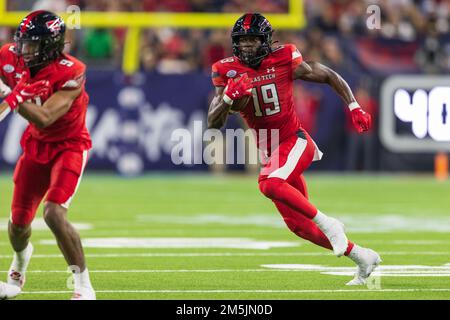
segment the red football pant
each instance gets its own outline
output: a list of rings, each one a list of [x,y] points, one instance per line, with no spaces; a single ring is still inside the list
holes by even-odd
[[[57,157],[48,163],[43,164],[33,161],[24,154],[20,158],[16,166],[13,178],[14,182],[14,190],[11,211],[11,221],[14,225],[25,226],[30,225],[35,216],[38,206],[47,193],[46,200],[59,204],[67,209],[79,184],[87,159],[87,151],[74,151],[68,150],[60,152]]]
[[[273,201],[278,210],[282,216],[286,224],[290,230],[298,236],[315,244],[330,250],[333,249],[328,239],[325,235],[317,226],[312,220],[292,209],[290,207],[279,201]],[[308,199],[306,184],[303,176],[300,176],[295,182],[294,184],[297,190],[303,194],[306,199]]]
[[[308,200],[302,192],[296,188],[296,182],[305,170],[309,167],[313,160],[316,151],[316,147],[313,141],[305,131],[299,131],[298,136],[295,135],[281,143],[271,156],[268,162],[261,171],[259,179],[259,187],[261,192],[267,197],[274,201],[279,202],[300,213],[310,219],[313,219],[317,213],[317,208],[312,204]]]
[[[309,202],[306,184],[302,174],[309,166],[312,162],[317,148],[312,140],[307,133],[303,131],[296,136],[281,143],[279,147],[274,153],[267,164],[263,169],[259,178],[259,186],[262,193],[273,201],[289,229],[298,236],[315,244],[330,250],[333,248],[328,239],[312,220],[317,213],[317,209]],[[345,255],[348,255],[354,245],[349,241],[349,244]]]

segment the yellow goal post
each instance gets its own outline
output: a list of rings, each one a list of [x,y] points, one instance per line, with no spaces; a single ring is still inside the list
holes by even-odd
[[[87,11],[81,12],[77,12],[75,6],[69,6],[67,12],[59,13],[69,27],[74,24],[80,27],[92,28],[93,27],[106,28],[127,27],[127,33],[124,48],[122,64],[123,73],[131,74],[137,71],[139,67],[139,47],[141,30],[145,28],[171,27],[176,28],[207,29],[212,29],[219,28],[230,29],[234,21],[243,13],[195,13],[191,12],[183,13],[157,12],[93,12]],[[263,14],[268,18],[275,29],[302,29],[306,24],[306,19],[304,13],[303,0],[289,0],[289,9],[287,13]],[[17,26],[20,22],[29,12],[7,10],[7,0],[0,0],[0,26],[6,26],[13,27]]]

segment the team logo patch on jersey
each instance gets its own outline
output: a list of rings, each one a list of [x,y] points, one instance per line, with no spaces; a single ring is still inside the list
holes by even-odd
[[[14,72],[15,69],[14,66],[10,65],[11,64],[7,64],[3,66],[3,70],[7,73],[10,73]]]
[[[235,70],[229,70],[226,74],[227,77],[229,78],[233,78],[237,75],[237,71]]]

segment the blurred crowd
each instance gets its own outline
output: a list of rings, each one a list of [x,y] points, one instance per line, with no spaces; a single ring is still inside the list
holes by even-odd
[[[308,27],[301,31],[285,31],[277,30],[273,38],[281,43],[288,42],[295,43],[307,58],[344,65],[351,63],[340,44],[339,38],[363,37],[393,39],[420,43],[417,49],[415,61],[425,72],[438,73],[450,70],[450,43],[441,43],[440,36],[450,33],[450,0],[304,0],[304,4]],[[231,45],[228,30],[184,30],[167,28],[143,30],[140,56],[142,69],[164,73],[181,73],[200,70],[208,70],[212,62],[231,54]],[[284,13],[288,11],[289,0],[169,0],[165,1],[151,0],[40,0],[32,2],[25,0],[8,0],[8,10],[21,10],[46,9],[53,11],[66,11],[67,6],[76,5],[83,11],[98,11],[207,12],[259,12]],[[71,40],[71,52],[97,65],[116,65],[120,64],[126,33],[125,29],[82,29],[68,36]],[[0,40],[4,42],[11,38],[11,30],[4,28],[0,34]],[[230,20],[230,30],[234,22]]]
[[[52,9],[56,11],[65,11],[65,8],[70,5],[75,5],[79,6],[81,10],[92,11],[100,11],[104,12],[111,11],[121,11],[136,12],[143,11],[166,12],[229,12],[254,11],[258,10],[264,12],[287,12],[289,0],[255,0],[250,2],[246,0],[166,0],[162,1],[154,0],[98,0],[94,1],[80,0],[41,0],[35,1],[31,5],[29,0],[8,0],[8,8],[11,10],[28,10],[32,6],[42,8]]]
[[[380,65],[390,59],[392,67],[399,61],[414,65],[411,70],[432,74],[444,74],[450,72],[450,0],[303,0],[307,24],[306,28],[300,31],[276,30],[273,39],[280,43],[293,43],[299,48],[305,59],[319,61],[335,69],[349,81],[355,77],[357,86],[353,88],[358,101],[374,116],[375,129],[378,109],[377,98],[379,88],[374,87],[379,81],[374,81],[377,72],[363,64],[369,60],[379,60]],[[162,28],[142,30],[140,45],[140,66],[142,70],[167,74],[181,74],[191,72],[209,72],[212,63],[232,54],[230,34],[234,21],[230,21],[228,29],[184,29]],[[289,0],[142,0],[40,0],[32,2],[28,0],[8,0],[8,9],[26,11],[40,9],[55,11],[65,11],[69,5],[77,5],[83,11],[88,11],[215,12],[243,13],[247,12],[276,13],[288,13]],[[120,67],[127,30],[123,28],[111,29],[95,28],[91,29],[69,30],[70,52],[93,66],[109,68]],[[347,132],[348,169],[363,169],[372,170],[375,166],[376,135],[369,134],[362,137],[357,135],[348,123]],[[324,104],[332,105],[335,101],[321,101],[321,93],[312,88],[298,86],[294,89],[296,102],[304,127],[314,135],[320,106]],[[14,28],[0,28],[0,42],[11,41]],[[406,48],[406,59],[401,60],[400,53],[391,48]],[[365,47],[366,54],[359,52],[361,41],[373,43]],[[336,116],[330,111],[328,121],[333,122]],[[358,54],[367,60],[359,61],[355,58]],[[328,144],[339,146],[340,141],[332,141]],[[391,72],[388,64],[383,67]],[[392,45],[397,40],[397,47]],[[365,160],[359,161],[362,156]]]
[[[426,72],[437,73],[450,70],[450,44],[440,42],[440,35],[450,34],[450,1],[440,0],[415,1],[411,0],[340,0],[332,1],[320,0],[304,0],[307,22],[307,28],[301,31],[287,31],[277,30],[273,38],[281,43],[288,42],[295,43],[306,57],[322,61],[331,61],[335,64],[345,65],[352,62],[347,60],[338,37],[363,37],[393,39],[419,43],[415,59],[418,66]],[[182,73],[199,70],[207,70],[214,61],[231,54],[231,45],[228,30],[186,30],[164,28],[144,30],[142,34],[141,65],[144,70],[155,70],[162,73]],[[206,0],[140,1],[129,0],[121,1],[98,1],[86,4],[81,1],[75,1],[82,9],[95,10],[204,11],[219,12],[287,12],[288,0],[258,0],[254,1],[234,0],[210,1]],[[83,41],[77,42],[76,48],[79,54],[85,55],[89,59],[100,60],[105,58],[120,62],[126,30],[97,30],[84,31]],[[231,30],[234,21],[229,21]]]

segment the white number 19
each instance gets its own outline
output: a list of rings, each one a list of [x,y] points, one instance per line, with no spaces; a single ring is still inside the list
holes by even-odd
[[[253,102],[255,109],[255,116],[260,117],[265,116],[263,115],[270,116],[280,112],[281,110],[278,95],[275,84],[271,82],[271,84],[264,85],[260,87],[261,93],[262,101],[264,105],[271,104],[271,106],[265,108],[264,111],[265,114],[263,114],[259,102],[258,91],[256,87],[252,89]]]

